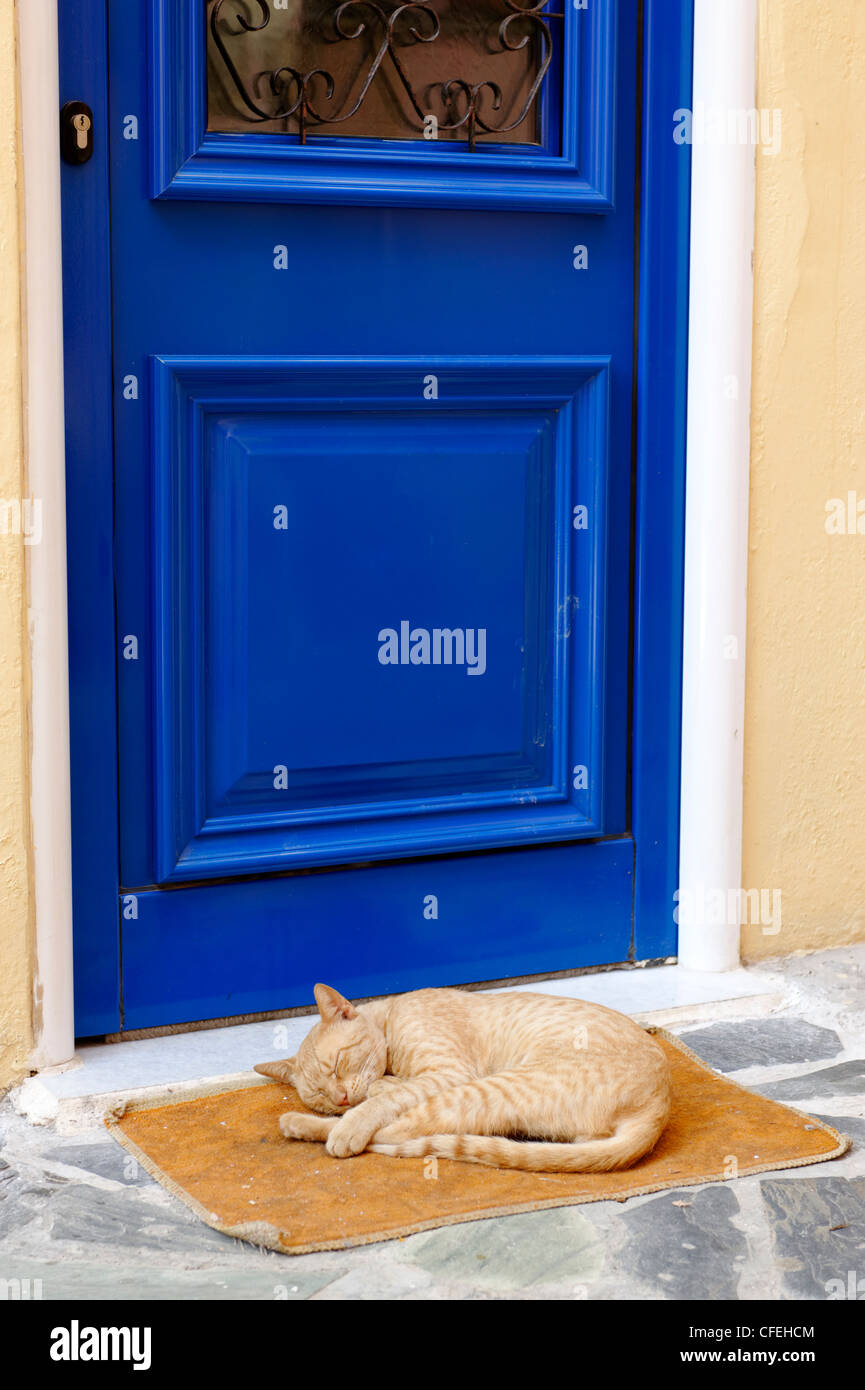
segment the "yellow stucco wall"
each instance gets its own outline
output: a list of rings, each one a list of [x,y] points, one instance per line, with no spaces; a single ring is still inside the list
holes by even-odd
[[[836,0],[824,5],[802,0],[760,0],[759,106],[783,112],[782,149],[775,157],[757,155],[756,282],[744,811],[744,886],[782,890],[782,933],[766,937],[758,927],[744,929],[743,951],[750,958],[865,939],[865,534],[826,534],[826,503],[854,492],[865,503],[865,137],[865,2]]]
[[[20,535],[0,534],[0,1089],[25,1073],[31,1045],[32,938],[27,777],[29,758],[26,689],[26,620],[23,540]],[[19,200],[16,66],[14,8],[11,0],[0,0],[0,499],[22,499],[26,494],[22,451]]]

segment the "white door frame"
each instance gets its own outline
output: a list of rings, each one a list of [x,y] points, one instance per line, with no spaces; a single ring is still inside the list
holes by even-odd
[[[712,143],[692,145],[689,337],[680,842],[679,963],[685,968],[719,972],[739,963],[739,892],[741,881],[751,375],[756,156],[754,144]],[[695,0],[694,109],[725,114],[752,111],[756,103],[757,0]],[[735,903],[735,918],[710,925],[704,907],[712,889]]]
[[[693,145],[681,812],[681,889],[740,886],[750,387],[755,162],[753,147]],[[30,648],[32,749],[30,766],[36,936],[34,985],[35,1069],[64,1063],[74,1051],[64,433],[58,120],[59,94],[56,0],[29,0],[17,6],[23,164],[25,421],[29,494],[43,499],[43,540],[27,550]],[[749,110],[755,105],[757,0],[695,0],[694,109]],[[722,971],[738,964],[739,923],[707,929],[698,914],[679,913],[679,961],[685,968]],[[729,637],[738,645],[732,658]]]
[[[42,502],[42,543],[26,548],[31,706],[30,782],[35,928],[33,1004],[35,1043],[30,1065],[36,1069],[68,1061],[74,1051],[67,596],[60,176],[58,125],[59,85],[56,0],[19,0],[17,7],[23,201],[23,375],[27,491]]]

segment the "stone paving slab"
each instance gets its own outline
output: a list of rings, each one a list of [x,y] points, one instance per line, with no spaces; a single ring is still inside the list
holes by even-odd
[[[862,1278],[861,1294],[865,1296],[865,1178],[851,1179],[833,1176],[798,1180],[777,1179],[761,1181],[761,1191],[772,1231],[778,1265],[782,1269],[787,1296],[796,1299],[824,1299],[838,1291],[836,1280],[844,1290],[848,1287],[850,1272],[854,1273],[854,1285]]]
[[[412,1238],[412,1245],[401,1255],[417,1271],[422,1271],[432,1279],[469,1284],[488,1291],[509,1292],[534,1286],[566,1284],[579,1290],[597,1280],[604,1265],[604,1252],[595,1222],[579,1208],[560,1208],[450,1226]]]
[[[857,1058],[840,1063],[835,1066],[808,1072],[761,1085],[755,1083],[754,1087],[767,1097],[785,1102],[805,1101],[814,1097],[865,1096],[865,1059]]]
[[[220,1251],[235,1244],[230,1238],[200,1222],[190,1213],[190,1219],[173,1205],[171,1209],[161,1210],[144,1201],[134,1192],[111,1193],[78,1184],[69,1184],[52,1198],[48,1215],[51,1241],[73,1242],[76,1246],[132,1245],[141,1250],[186,1250],[193,1253],[208,1249]]]
[[[648,1286],[662,1286],[665,1299],[729,1300],[736,1298],[739,1275],[749,1252],[745,1233],[733,1222],[741,1210],[733,1186],[717,1184],[700,1189],[684,1189],[663,1193],[633,1210],[625,1210],[621,1219],[630,1237],[622,1258],[622,1267]]]
[[[44,1158],[65,1168],[81,1169],[82,1173],[100,1176],[111,1181],[120,1183],[126,1186],[142,1186],[154,1184],[155,1180],[134,1158],[115,1143],[91,1142],[70,1144],[45,1149]]]
[[[284,1269],[285,1260],[277,1268],[259,1271],[230,1267],[188,1271],[159,1266],[118,1268],[93,1263],[45,1262],[31,1260],[19,1264],[24,1273],[17,1278],[29,1280],[29,1295],[48,1301],[68,1300],[97,1301],[113,1300],[130,1301],[150,1300],[161,1301],[186,1300],[217,1301],[301,1301],[312,1297],[338,1277],[338,1273]]]
[[[853,1116],[818,1114],[814,1112],[816,1118],[830,1125],[840,1133],[852,1139],[854,1148],[865,1148],[865,1118]]]
[[[24,1201],[24,1187],[16,1170],[4,1162],[0,1176],[0,1252],[9,1235],[28,1225],[35,1215],[38,1208]]]
[[[766,1018],[740,1021],[721,1021],[703,1029],[682,1033],[682,1040],[709,1065],[717,1070],[727,1073],[759,1066],[812,1062],[837,1056],[842,1050],[842,1044],[836,1031],[796,1018]]]

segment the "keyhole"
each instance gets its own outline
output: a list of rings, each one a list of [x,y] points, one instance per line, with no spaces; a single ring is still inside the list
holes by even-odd
[[[91,124],[90,117],[84,113],[79,113],[73,117],[73,125],[77,133],[77,147],[83,150],[87,148],[88,140],[88,134]]]

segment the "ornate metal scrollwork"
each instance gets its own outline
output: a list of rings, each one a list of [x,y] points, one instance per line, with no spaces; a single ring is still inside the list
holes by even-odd
[[[288,63],[258,76],[274,101],[266,105],[249,88],[235,62],[229,46],[232,34],[223,12],[228,0],[212,0],[208,24],[212,41],[242,105],[244,119],[252,123],[295,120],[301,145],[311,127],[341,125],[359,113],[385,61],[391,63],[422,131],[432,116],[440,133],[465,132],[469,151],[475,149],[479,132],[503,138],[520,127],[537,103],[553,60],[554,47],[550,21],[562,19],[563,14],[546,10],[551,0],[500,0],[506,12],[498,23],[495,38],[501,52],[519,52],[535,42],[538,47],[537,69],[519,113],[496,123],[495,113],[507,108],[501,86],[492,79],[472,82],[457,76],[437,83],[441,114],[425,109],[413,85],[406,54],[414,44],[432,44],[442,35],[441,19],[431,3],[400,3],[388,9],[376,0],[341,0],[330,13],[331,41],[355,42],[366,38],[370,46],[369,61],[358,90],[356,82],[344,97],[337,96],[334,76],[322,66],[303,71]],[[272,17],[268,0],[249,0],[261,9],[257,22],[236,11],[233,17],[243,34],[267,30]]]

